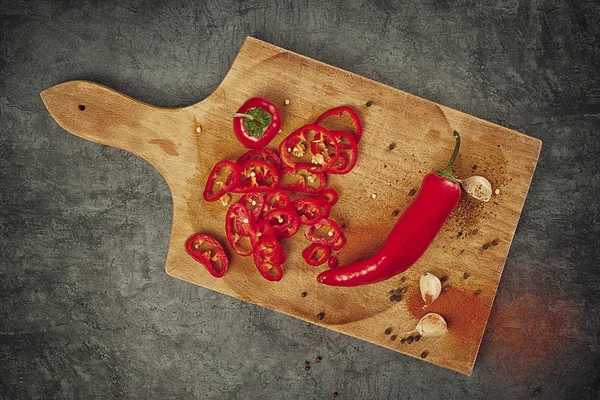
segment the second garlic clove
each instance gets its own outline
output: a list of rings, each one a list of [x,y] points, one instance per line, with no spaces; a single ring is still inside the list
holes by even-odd
[[[421,295],[426,307],[432,304],[439,296],[441,292],[442,286],[440,281],[434,274],[426,273],[421,276],[420,281],[420,287]]]
[[[461,181],[462,186],[466,193],[478,200],[488,202],[491,200],[492,192],[492,186],[488,179],[482,176],[473,176],[468,178]]]
[[[421,336],[426,337],[435,337],[445,335],[448,331],[447,324],[443,317],[438,314],[434,313],[428,313],[419,321],[415,329]]]

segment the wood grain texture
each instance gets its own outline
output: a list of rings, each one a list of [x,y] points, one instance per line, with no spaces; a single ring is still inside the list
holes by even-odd
[[[53,87],[41,93],[43,100],[51,114],[64,129],[83,138],[129,151],[147,160],[163,175],[172,193],[174,214],[166,271],[169,275],[416,357],[427,350],[426,361],[466,374],[471,373],[510,246],[541,149],[541,141],[252,38],[248,38],[220,86],[208,97],[199,103],[180,109],[159,108],[142,103],[103,86],[85,81],[71,81]],[[367,287],[337,288],[320,285],[315,281],[320,269],[306,266],[299,255],[308,242],[300,234],[282,244],[288,256],[282,281],[275,283],[265,281],[256,271],[251,258],[243,258],[231,252],[231,268],[223,279],[215,279],[185,253],[183,243],[194,231],[211,234],[225,244],[224,227],[225,208],[218,203],[204,203],[202,193],[206,178],[215,162],[221,159],[235,160],[245,151],[232,133],[230,116],[248,97],[263,96],[280,106],[283,122],[282,131],[268,147],[274,149],[283,137],[329,108],[343,104],[351,105],[359,112],[364,124],[359,160],[354,170],[346,176],[330,176],[329,185],[340,192],[340,201],[332,210],[332,216],[345,225],[348,244],[338,256],[342,265],[373,253],[384,241],[396,220],[391,212],[404,209],[411,200],[410,191],[418,188],[425,173],[443,168],[453,148],[452,129],[462,133],[463,143],[454,174],[461,179],[474,174],[485,175],[500,192],[486,205],[463,197],[457,209],[424,256],[401,277]],[[465,307],[478,308],[468,334],[459,334],[451,329],[458,316],[447,316],[450,333],[442,338],[423,339],[410,345],[400,343],[401,333],[413,329],[420,316],[409,311],[409,301],[418,301],[418,276],[427,271],[446,277],[449,288],[438,299],[441,305],[453,295],[465,298]],[[388,290],[407,286],[408,291],[401,302],[390,302]],[[383,332],[389,327],[399,336],[394,342]],[[484,250],[482,246],[495,240],[499,243]],[[322,321],[316,318],[320,312],[326,313]]]

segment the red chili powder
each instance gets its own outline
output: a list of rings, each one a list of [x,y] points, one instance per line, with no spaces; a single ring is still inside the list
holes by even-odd
[[[461,336],[461,338],[478,339],[482,336],[490,310],[487,306],[483,305],[481,296],[477,296],[472,292],[467,292],[461,289],[452,287],[447,291],[443,291],[438,298],[430,305],[427,308],[423,308],[424,303],[418,290],[413,291],[408,298],[408,308],[411,314],[419,319],[428,313],[436,313],[442,316],[447,323],[449,334]]]

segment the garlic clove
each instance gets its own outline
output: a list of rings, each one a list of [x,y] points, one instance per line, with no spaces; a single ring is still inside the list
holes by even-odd
[[[428,313],[419,321],[415,329],[421,336],[426,337],[435,337],[445,335],[448,331],[447,324],[443,317],[436,313]]]
[[[462,186],[466,192],[468,194],[476,199],[481,201],[488,202],[491,200],[492,192],[492,186],[488,179],[482,176],[473,176],[468,178],[461,181]]]
[[[441,292],[442,286],[440,281],[434,274],[426,273],[421,276],[420,281],[420,287],[421,295],[426,307],[432,304],[439,296]]]

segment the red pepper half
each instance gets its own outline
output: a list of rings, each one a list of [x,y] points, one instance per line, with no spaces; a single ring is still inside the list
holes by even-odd
[[[279,156],[275,151],[267,149],[254,149],[248,151],[238,158],[237,163],[241,164],[246,161],[251,159],[265,161],[272,165],[278,170],[280,170],[282,166],[282,162]]]
[[[306,263],[311,266],[318,266],[326,262],[330,256],[331,252],[330,248],[323,244],[313,243],[303,250],[302,256]]]
[[[205,234],[195,233],[186,240],[185,245],[186,252],[195,260],[203,264],[210,274],[218,278],[224,276],[227,270],[229,262],[228,258],[219,242],[210,236]]]
[[[303,126],[290,134],[279,144],[279,151],[283,162],[289,167],[303,166],[313,172],[324,172],[336,161],[339,150],[339,142],[335,138],[328,130],[318,125],[309,124]]]
[[[281,248],[279,242],[273,237],[267,237],[260,240],[256,245],[253,252],[253,256],[255,264],[261,275],[266,279],[270,281],[277,281],[281,280],[283,273],[280,262],[281,258]]]
[[[320,115],[317,119],[315,123],[323,126],[330,130],[337,130],[352,131],[356,141],[358,143],[361,139],[363,127],[360,119],[356,112],[350,106],[341,106],[329,110]],[[345,116],[349,117],[349,120],[345,118]]]
[[[344,131],[332,131],[331,134],[337,139],[339,146],[339,154],[334,163],[329,167],[328,172],[334,174],[346,174],[354,168],[358,158],[358,150],[357,143],[352,135]]]
[[[295,168],[284,168],[280,171],[279,180],[279,188],[290,191],[302,192],[309,194],[318,194],[324,190],[327,183],[327,179],[324,173],[318,172],[312,172],[303,166],[298,166]]]
[[[299,216],[300,222],[306,225],[311,225],[313,224],[322,217],[322,207],[319,201],[315,198],[311,198],[305,197],[293,201],[292,204],[298,216]]]
[[[299,218],[291,207],[286,207],[284,208],[280,208],[274,209],[268,212],[265,217],[264,220],[271,225],[276,236],[285,238],[293,236],[299,230]]]
[[[336,222],[330,219],[326,218],[321,218],[314,224],[305,228],[304,235],[308,240],[314,243],[327,245],[331,245],[335,243],[339,238],[341,233],[339,226]]]
[[[260,219],[264,205],[264,195],[259,192],[249,192],[240,197],[239,203],[244,204],[250,213],[252,217],[253,223],[256,223]]]
[[[241,172],[240,166],[230,160],[223,160],[216,164],[209,175],[203,194],[205,201],[215,201],[228,192],[232,191],[237,188],[240,182]]]
[[[247,100],[238,110],[233,119],[233,130],[240,143],[246,147],[255,149],[266,146],[278,132],[281,126],[281,117],[279,111],[276,106],[267,100],[262,98],[255,97]]]
[[[382,249],[367,259],[321,273],[318,277],[318,282],[334,286],[359,286],[383,281],[405,271],[415,263],[427,249],[438,233],[460,200],[461,192],[460,183],[452,176],[452,167],[460,149],[460,135],[455,130],[456,145],[448,166],[444,170],[426,175],[423,180],[419,193],[400,217],[391,232]]]
[[[249,256],[252,252],[252,237],[254,234],[253,229],[250,233],[250,238],[245,237],[239,229],[239,215],[248,215],[248,211],[242,203],[236,203],[228,209],[226,214],[225,223],[226,236],[231,247],[238,254],[244,256]]]
[[[239,186],[232,192],[236,193],[257,192],[264,192],[276,187],[279,181],[278,171],[270,164],[264,161],[250,159],[244,162],[241,166],[241,180]]]

